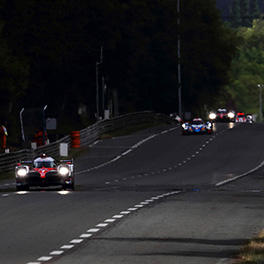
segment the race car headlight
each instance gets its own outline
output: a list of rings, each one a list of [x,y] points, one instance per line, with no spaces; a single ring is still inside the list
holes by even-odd
[[[26,168],[20,168],[18,169],[16,175],[17,173],[17,176],[21,177],[25,177],[26,176],[28,172]]]
[[[210,113],[209,115],[209,119],[214,120],[216,118],[216,114],[214,113]]]
[[[65,176],[69,175],[70,173],[70,172],[69,168],[65,166],[62,166],[58,168],[58,171],[60,175]]]
[[[235,115],[233,112],[229,112],[228,115],[228,117],[232,119],[233,117],[234,119]]]

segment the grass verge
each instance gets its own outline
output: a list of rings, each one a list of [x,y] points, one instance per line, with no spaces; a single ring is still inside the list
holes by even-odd
[[[264,230],[262,230],[258,236],[258,237],[252,239],[246,246],[242,248],[240,253],[239,255],[239,259],[234,263],[239,264],[263,264],[264,262]]]

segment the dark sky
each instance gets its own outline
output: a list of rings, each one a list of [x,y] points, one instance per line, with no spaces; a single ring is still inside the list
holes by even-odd
[[[230,6],[232,5],[232,0],[216,0],[216,4],[219,9],[221,10],[222,14],[224,17],[228,15],[229,13]],[[264,10],[264,2],[263,0],[259,0],[259,4],[261,8],[263,14]]]

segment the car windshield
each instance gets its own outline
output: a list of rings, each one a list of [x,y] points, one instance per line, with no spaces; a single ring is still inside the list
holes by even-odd
[[[200,125],[204,123],[201,121],[193,121],[192,124],[195,125]]]
[[[227,112],[227,110],[223,109],[219,109],[217,112],[217,113],[222,114],[228,113]]]
[[[47,168],[51,168],[55,167],[55,163],[52,161],[38,161],[34,163],[35,167],[38,168],[44,168],[42,167]]]

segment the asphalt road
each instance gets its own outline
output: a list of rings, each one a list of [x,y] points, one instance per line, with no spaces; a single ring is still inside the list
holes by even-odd
[[[263,185],[264,181],[262,163],[264,159],[264,124],[240,124],[233,127],[228,124],[217,124],[215,134],[211,136],[182,136],[178,127],[167,126],[145,130],[133,135],[98,141],[75,161],[77,191],[67,192],[54,189],[43,190],[35,189],[28,192],[15,192],[10,182],[1,183],[0,204],[1,213],[0,226],[0,264],[29,264],[52,263],[64,264],[81,263],[114,263],[174,263],[210,263],[214,264],[229,263],[236,255],[239,248],[264,227],[264,200]]]

